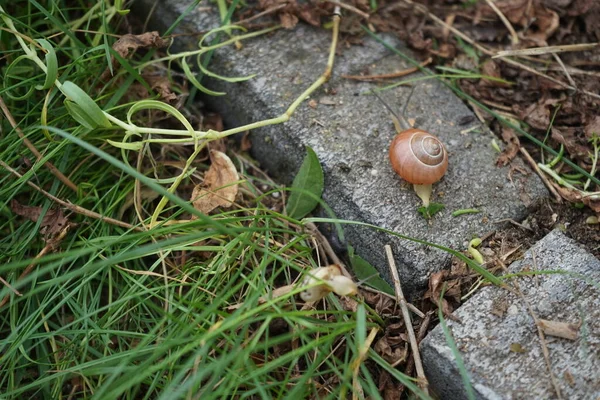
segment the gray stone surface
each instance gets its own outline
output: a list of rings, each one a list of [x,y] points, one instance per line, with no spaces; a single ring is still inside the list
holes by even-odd
[[[556,229],[529,250],[521,261],[513,263],[509,268],[510,272],[529,270],[566,270],[572,275],[542,275],[518,279],[519,287],[538,318],[569,323],[580,324],[579,337],[576,341],[546,336],[553,373],[556,377],[564,399],[600,400],[600,262]],[[556,397],[544,359],[536,326],[523,300],[506,290],[494,287],[488,287],[481,290],[454,313],[463,323],[448,322],[450,328],[479,399],[550,399]],[[427,375],[432,386],[444,399],[466,399],[459,371],[439,325],[422,342],[421,351]],[[509,347],[514,343],[519,344],[524,352],[512,352]],[[579,274],[586,279],[578,278],[573,274]]]
[[[367,222],[407,235],[463,250],[471,238],[498,228],[494,221],[507,218],[518,220],[526,216],[528,204],[547,194],[537,176],[515,173],[511,182],[508,168],[495,168],[496,155],[490,145],[493,136],[484,129],[463,132],[477,124],[470,110],[446,88],[434,80],[417,81],[406,115],[416,120],[416,126],[433,133],[446,143],[449,153],[449,171],[443,180],[434,186],[434,201],[443,203],[447,208],[428,223],[416,212],[419,200],[411,188],[395,175],[388,162],[388,147],[395,134],[389,114],[373,96],[360,95],[376,86],[341,78],[341,74],[358,74],[367,67],[371,73],[388,73],[408,67],[400,59],[373,40],[365,37],[363,46],[340,47],[331,80],[311,97],[320,104],[314,109],[304,102],[288,123],[252,131],[253,154],[266,169],[286,182],[290,182],[305,155],[304,146],[311,146],[320,158],[325,174],[325,191],[323,196],[339,218]],[[216,51],[210,68],[222,75],[241,76],[257,73],[252,81],[236,84],[207,81],[207,87],[228,92],[226,97],[206,99],[207,103],[223,115],[228,126],[232,127],[281,115],[293,100],[321,74],[325,66],[331,38],[328,31],[299,24],[294,30],[281,30],[267,36],[243,42],[242,50],[231,48]],[[409,242],[396,240],[368,229],[348,226],[345,230],[348,241],[389,280],[389,274],[382,245],[392,242],[405,292],[411,294],[425,283],[430,272],[448,265],[449,257],[446,253]],[[189,2],[160,1],[154,10],[149,27],[162,31],[184,12]],[[203,31],[215,26],[216,12],[202,8],[183,20],[178,31],[185,33]],[[388,103],[399,109],[410,92],[406,87],[384,92]],[[179,37],[175,49],[192,49],[196,44],[196,38]],[[450,212],[466,208],[478,208],[481,214],[452,217]],[[137,13],[147,12],[155,0],[137,0]],[[388,43],[401,47],[399,42],[387,36]]]

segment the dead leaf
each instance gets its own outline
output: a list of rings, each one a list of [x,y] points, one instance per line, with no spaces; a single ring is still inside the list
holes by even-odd
[[[191,199],[195,208],[205,214],[209,213],[217,207],[230,207],[235,199],[238,191],[238,184],[236,183],[239,179],[237,171],[231,159],[225,154],[216,150],[211,150],[210,153],[212,163],[208,171],[205,175],[204,182],[194,188]]]
[[[221,114],[215,113],[206,113],[203,118],[202,125],[202,130],[213,130],[219,132],[223,131],[224,127],[223,120]]]
[[[377,341],[375,345],[374,344],[374,349],[376,352],[378,354],[391,364],[399,363],[406,360],[408,351],[407,351],[406,347],[398,347],[394,349],[392,347],[388,341],[388,339],[385,335],[384,337]]]
[[[587,163],[591,163],[589,147],[582,143],[586,139],[578,137],[578,129],[569,127],[552,127],[551,132],[551,137],[559,143],[564,145],[567,151],[572,158],[583,161]]]
[[[49,209],[44,216],[40,225],[40,231],[48,240],[62,231],[69,223],[68,219],[64,215],[63,210],[59,208],[57,209]],[[12,211],[16,214],[24,217],[34,222],[37,222],[42,212],[42,207],[21,205],[18,201],[13,199],[10,206]]]
[[[579,191],[569,189],[551,181],[552,184],[561,197],[568,201],[572,203],[582,203],[588,206],[592,210],[597,213],[600,213],[600,199],[596,196],[585,196]]]
[[[242,137],[240,145],[240,150],[241,152],[245,152],[249,151],[252,147],[252,143],[250,137],[250,133],[248,130]]]
[[[389,315],[393,314],[396,309],[396,304],[394,300],[389,297],[382,294],[363,290],[361,290],[360,293],[366,303],[376,311],[378,315]]]
[[[282,13],[284,14],[280,14],[280,22],[283,28],[287,29],[291,29],[294,28],[297,24],[299,20],[296,16],[290,13]]]
[[[170,104],[175,103],[178,97],[171,89],[172,85],[168,78],[165,76],[147,75],[143,75],[143,77],[153,90],[156,90],[160,97],[163,101]]]
[[[510,351],[516,353],[525,353],[527,350],[520,344],[515,342],[510,344]]]
[[[546,130],[550,123],[550,111],[543,102],[542,103],[532,104],[528,107],[524,109],[520,110],[520,117],[528,124],[534,128],[542,130]]]
[[[506,165],[515,158],[519,151],[520,146],[520,142],[514,130],[511,128],[503,126],[502,129],[502,138],[507,145],[501,154],[497,157],[496,164],[499,166],[504,166]]]
[[[482,64],[481,69],[481,74],[485,76],[491,77],[493,78],[502,79],[500,67],[497,62],[491,59],[488,59]],[[484,78],[482,78],[480,83],[493,86],[505,87],[510,86],[506,83],[491,80]]]
[[[319,104],[327,105],[331,105],[335,106],[337,104],[334,98],[330,96],[324,96],[319,99]]]
[[[575,340],[578,338],[579,328],[580,327],[575,324],[542,319],[538,319],[538,326],[543,330],[546,335],[558,337],[570,340]]]
[[[162,39],[157,31],[150,32],[147,32],[139,35],[127,34],[123,36],[113,44],[112,48],[123,58],[128,58],[135,53],[136,50],[140,48],[161,48],[166,46],[169,42],[168,40]],[[111,73],[110,69],[108,68],[102,73],[101,80],[105,81],[110,77]],[[114,57],[111,57],[111,61],[113,69],[117,67],[119,63]]]
[[[585,135],[588,140],[591,140],[594,135],[599,136],[600,136],[600,116],[593,116],[590,121],[586,124],[584,129]]]

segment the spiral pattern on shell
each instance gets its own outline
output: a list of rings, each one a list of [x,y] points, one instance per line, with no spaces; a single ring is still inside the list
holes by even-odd
[[[444,145],[437,137],[427,132],[413,128],[402,132],[397,135],[392,142],[389,152],[390,160],[393,168],[398,175],[409,183],[421,185],[430,184],[434,183],[440,180],[447,170],[448,166],[448,156]]]

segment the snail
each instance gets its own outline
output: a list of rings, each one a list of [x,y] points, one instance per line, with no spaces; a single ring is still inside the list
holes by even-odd
[[[314,302],[319,300],[326,296],[330,291],[343,296],[353,295],[357,293],[357,286],[352,279],[343,275],[339,266],[335,264],[325,267],[320,267],[313,270],[308,274],[309,276],[303,281],[302,285],[308,287],[300,293],[300,297],[306,302]]]
[[[415,191],[422,201],[424,206],[428,208],[432,191],[432,184],[440,180],[446,172],[448,167],[448,155],[444,145],[435,135],[425,131],[411,127],[406,119],[392,111],[390,107],[377,94],[373,92],[391,113],[398,133],[390,145],[389,156],[392,167],[399,176],[406,181],[413,184]]]

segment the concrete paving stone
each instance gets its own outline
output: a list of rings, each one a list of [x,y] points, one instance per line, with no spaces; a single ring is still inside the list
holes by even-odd
[[[405,116],[416,120],[416,126],[434,133],[448,146],[450,167],[444,179],[434,186],[434,201],[443,203],[447,208],[428,222],[418,214],[419,200],[410,186],[400,180],[389,166],[388,147],[396,133],[389,114],[374,97],[361,94],[375,88],[373,84],[343,79],[342,74],[357,74],[366,69],[373,73],[389,73],[409,67],[401,59],[370,38],[363,38],[363,45],[340,46],[331,80],[311,97],[318,103],[315,110],[304,101],[288,123],[258,129],[252,132],[252,155],[272,174],[286,182],[290,183],[305,154],[305,146],[312,146],[321,161],[325,175],[325,189],[323,197],[339,218],[367,222],[407,235],[463,250],[470,239],[501,227],[493,221],[509,218],[521,221],[527,214],[527,206],[548,194],[537,176],[514,173],[510,179],[509,168],[496,168],[496,154],[490,144],[493,136],[487,129],[481,128],[471,111],[448,89],[434,80],[417,81]],[[207,80],[207,88],[228,92],[227,96],[204,99],[209,106],[222,114],[228,126],[233,127],[281,115],[300,93],[316,80],[325,68],[331,36],[326,30],[299,24],[292,30],[281,30],[269,35],[245,41],[240,51],[232,47],[216,51],[209,68],[222,75],[232,76],[258,75],[250,81],[236,84]],[[360,255],[377,267],[385,278],[391,281],[382,246],[388,243],[393,245],[404,290],[409,296],[424,286],[430,273],[449,265],[450,258],[446,253],[410,242],[398,240],[365,228],[346,226],[345,231],[347,239]],[[139,16],[154,9],[149,28],[162,32],[182,14],[190,2],[159,1],[153,9],[156,0],[137,0],[134,5]],[[205,31],[216,26],[217,13],[202,7],[184,19],[176,32],[185,33]],[[392,107],[400,109],[411,89],[400,87],[383,93]],[[186,50],[195,48],[197,40],[194,36],[181,36],[173,49]],[[475,207],[482,213],[452,217],[452,211]],[[409,53],[400,42],[390,36],[383,36],[387,42]]]
[[[557,380],[563,399],[600,400],[600,261],[556,229],[526,252],[522,260],[512,263],[508,271],[567,270],[569,275],[540,275],[518,279],[519,287],[538,318],[580,325],[578,338],[574,341],[550,336],[546,337],[553,373]],[[462,323],[447,321],[456,342],[478,399],[557,399],[544,359],[536,325],[524,301],[515,294],[497,287],[485,287],[453,313]],[[462,399],[466,396],[456,362],[439,325],[422,342],[421,351],[426,373],[433,389],[445,399]],[[520,352],[510,351],[513,344],[520,346]],[[575,274],[585,277],[579,279]]]

